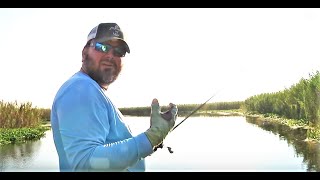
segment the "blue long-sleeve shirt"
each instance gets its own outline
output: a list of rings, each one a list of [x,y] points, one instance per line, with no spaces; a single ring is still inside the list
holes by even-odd
[[[101,87],[85,73],[79,71],[63,84],[55,96],[51,111],[51,122],[54,141],[59,158],[59,165],[60,171],[145,171],[145,165],[144,158],[153,152],[151,144],[144,132],[133,137],[129,128],[123,121],[121,112],[117,109],[106,95]]]

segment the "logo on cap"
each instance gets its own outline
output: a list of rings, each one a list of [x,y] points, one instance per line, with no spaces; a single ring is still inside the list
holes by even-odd
[[[110,27],[109,30],[113,32],[112,33],[113,35],[118,37],[119,35],[120,37],[119,32],[120,31],[121,31],[119,26],[117,25],[114,26],[116,27]]]

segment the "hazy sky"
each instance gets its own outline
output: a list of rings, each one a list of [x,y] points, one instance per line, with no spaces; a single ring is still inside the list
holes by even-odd
[[[123,59],[124,65],[118,80],[109,87],[108,93],[110,97],[118,107],[141,106],[149,106],[154,97],[158,98],[160,105],[165,105],[171,102],[179,104],[202,103],[212,95],[218,93],[210,102],[231,101],[241,101],[251,96],[262,93],[279,91],[298,83],[301,78],[308,78],[310,74],[320,69],[320,9],[306,8],[263,8],[181,9],[165,8],[137,9],[133,8],[115,9],[49,9],[7,9],[0,9],[0,46],[1,52],[0,65],[0,99],[9,102],[16,100],[20,102],[32,102],[33,106],[50,108],[55,94],[62,83],[79,70],[81,66],[81,53],[89,32],[93,27],[102,22],[117,22],[123,32],[132,52]]]

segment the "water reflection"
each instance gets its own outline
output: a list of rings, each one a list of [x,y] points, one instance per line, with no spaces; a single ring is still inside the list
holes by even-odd
[[[146,172],[159,171],[262,171],[266,171],[270,172],[277,171],[320,171],[318,158],[319,146],[315,144],[304,142],[306,135],[306,130],[302,129],[297,129],[293,132],[288,127],[264,123],[256,119],[241,117],[190,117],[187,123],[185,123],[177,130],[171,133],[166,139],[164,144],[173,148],[174,153],[168,153],[167,148],[159,150],[152,155],[147,157],[146,166]],[[23,143],[14,145],[0,146],[0,171],[29,171],[27,172],[42,171],[48,172],[55,171],[59,171],[58,164],[58,157],[55,149],[51,130],[46,132],[46,136],[37,141]],[[149,126],[150,117],[127,117],[126,119],[134,135],[136,135],[146,130]],[[181,118],[176,122],[181,122]]]
[[[279,136],[279,139],[284,140],[289,144],[287,145],[293,146],[297,157],[303,157],[303,162],[307,166],[306,170],[310,172],[313,171],[319,172],[320,170],[320,161],[319,154],[320,144],[316,142],[306,141],[305,140],[307,136],[308,131],[307,129],[301,128],[291,129],[290,127],[276,123],[271,123],[267,121],[262,118],[256,117],[246,117],[246,121],[249,123],[254,124],[261,128],[274,134]]]
[[[43,138],[39,140],[32,141],[28,141],[24,143],[18,144],[14,144],[4,145],[0,146],[0,172],[18,172],[22,171],[33,172],[46,171],[44,172],[53,171],[58,171],[58,157],[54,145],[52,137],[52,131],[48,130]]]
[[[37,140],[38,141],[28,141],[24,143],[18,144],[14,144],[4,145],[0,146],[0,160],[1,158],[0,167],[0,172],[4,171],[11,170],[9,171],[20,169],[24,169],[30,166],[33,161],[33,159],[37,153],[38,153],[41,146],[41,141]]]

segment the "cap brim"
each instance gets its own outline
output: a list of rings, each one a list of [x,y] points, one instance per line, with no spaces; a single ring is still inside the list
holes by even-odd
[[[124,42],[126,51],[128,53],[130,53],[130,49],[127,43],[123,40],[120,40]]]

